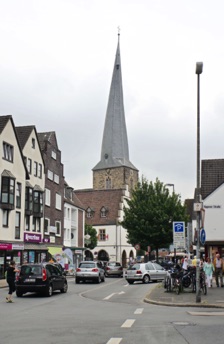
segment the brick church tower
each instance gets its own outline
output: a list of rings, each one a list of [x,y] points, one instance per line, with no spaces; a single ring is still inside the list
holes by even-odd
[[[93,189],[97,190],[102,189],[113,189],[124,188],[126,184],[130,192],[138,180],[138,171],[134,165],[129,161],[129,151],[124,109],[123,96],[122,78],[121,65],[120,50],[119,33],[118,35],[118,42],[112,78],[107,109],[102,143],[101,152],[101,159],[93,169]]]
[[[123,209],[126,204],[126,199],[131,197],[131,192],[138,180],[138,171],[134,165],[129,161],[129,152],[124,110],[122,80],[121,67],[119,34],[118,41],[113,72],[106,115],[101,151],[101,158],[97,165],[93,168],[93,189],[75,190],[76,195],[82,203],[86,212],[86,216],[85,223],[92,226],[96,229],[98,241],[97,246],[92,250],[85,250],[85,258],[106,261],[110,260],[121,262],[125,268],[130,259],[134,257],[136,253],[134,248],[127,241],[127,233],[126,229],[122,227],[120,223],[123,219],[124,213]]]

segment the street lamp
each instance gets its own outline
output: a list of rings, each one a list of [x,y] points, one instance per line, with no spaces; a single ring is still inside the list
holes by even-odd
[[[165,186],[172,187],[173,189],[173,195],[174,193],[174,184],[165,184]]]
[[[199,266],[200,252],[200,213],[201,209],[200,202],[201,204],[200,179],[200,74],[202,74],[203,67],[203,63],[202,62],[198,62],[196,63],[197,85],[197,176],[196,197],[197,209],[195,209],[196,211],[196,221],[197,241],[197,245],[196,254],[197,258],[196,275],[196,302],[200,303],[201,301],[200,288],[200,270]]]

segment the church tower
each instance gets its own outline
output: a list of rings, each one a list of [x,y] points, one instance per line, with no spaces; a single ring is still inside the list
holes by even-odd
[[[118,189],[124,188],[127,184],[130,192],[138,181],[138,171],[134,165],[129,161],[129,153],[128,142],[123,99],[122,74],[121,69],[120,46],[120,34],[118,34],[118,41],[112,78],[107,109],[101,150],[101,159],[93,169],[93,190]]]

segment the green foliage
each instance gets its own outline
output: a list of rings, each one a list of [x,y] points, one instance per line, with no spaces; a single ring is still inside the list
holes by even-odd
[[[97,232],[95,228],[94,228],[90,225],[85,224],[85,235],[87,235],[87,233],[90,237],[89,239],[85,239],[85,247],[89,249],[94,249],[97,245]]]
[[[181,204],[181,201],[179,195],[174,193],[170,194],[168,188],[161,182],[157,178],[155,182],[148,182],[143,176],[141,182],[139,182],[134,190],[133,190],[131,199],[126,199],[127,205],[124,209],[124,219],[121,223],[123,227],[127,229],[128,234],[127,235],[128,242],[134,246],[136,244],[140,244],[141,249],[147,250],[147,246],[150,245],[152,250],[167,247],[173,242],[173,232],[172,225],[173,221],[187,221],[186,207]]]

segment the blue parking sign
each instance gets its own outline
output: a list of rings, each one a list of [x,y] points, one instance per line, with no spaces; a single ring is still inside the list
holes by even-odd
[[[173,228],[175,233],[183,233],[184,231],[184,222],[173,222]]]

